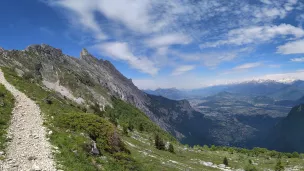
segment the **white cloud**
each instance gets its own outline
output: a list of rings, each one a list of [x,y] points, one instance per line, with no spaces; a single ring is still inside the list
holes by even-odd
[[[109,18],[120,22],[132,30],[137,31],[144,33],[149,33],[155,31],[157,31],[163,27],[166,23],[160,22],[155,22],[151,23],[154,18],[150,14],[150,10],[152,10],[152,2],[154,1],[144,0],[110,0],[112,1],[106,0],[94,0],[97,2],[96,5],[97,10]],[[86,1],[83,2],[87,3]]]
[[[183,34],[175,33],[170,33],[172,34],[167,34],[159,36],[154,37],[150,39],[146,40],[146,44],[151,47],[159,47],[168,46],[176,44],[187,44],[191,42],[191,39],[187,36]]]
[[[304,36],[304,30],[301,28],[296,27],[288,24],[281,24],[277,26],[252,26],[254,27],[236,29],[229,31],[228,35],[226,40],[220,40],[215,42],[211,42],[205,43],[201,45],[202,48],[209,47],[215,47],[223,45],[243,45],[268,41],[273,39],[278,36],[292,36],[296,38],[299,38]]]
[[[304,39],[303,39],[301,40],[300,40],[289,42],[285,44],[278,47],[277,48],[277,53],[286,54],[300,54],[304,53]]]
[[[178,67],[172,72],[172,76],[173,75],[175,76],[180,75],[184,73],[192,70],[196,68],[195,67],[194,65],[183,65]]]
[[[247,63],[240,65],[237,66],[233,68],[228,70],[221,73],[219,73],[224,75],[228,74],[231,74],[240,73],[244,71],[248,71],[250,69],[259,67],[263,65],[263,63],[261,62],[255,62],[253,63]],[[269,65],[269,67],[278,67],[278,65]]]
[[[94,48],[98,49],[100,54],[107,55],[116,60],[120,60],[128,62],[128,64],[132,67],[141,71],[142,72],[147,73],[151,75],[155,75],[157,74],[159,69],[155,65],[152,61],[145,57],[138,57],[133,54],[129,48],[127,43],[119,42],[113,42],[111,43],[107,43],[95,45]]]
[[[193,53],[183,53],[176,51],[172,51],[171,54],[178,57],[184,61],[189,62],[194,62],[202,64],[205,66],[213,68],[224,62],[232,61],[233,60],[238,57],[244,55],[242,54],[247,54],[251,52],[253,49],[249,47],[245,47],[247,48],[242,48],[237,50],[223,51],[213,51],[209,52]]]
[[[292,58],[291,61],[294,62],[304,62],[304,57],[300,57],[302,58]]]
[[[108,24],[99,21],[96,17],[96,14],[100,14],[104,16],[111,21],[120,23],[125,26],[131,30],[143,33],[149,33],[153,32],[158,31],[168,24],[165,18],[160,19],[151,14],[155,7],[158,3],[157,1],[141,0],[110,0],[92,0],[88,1],[80,0],[47,0],[49,4],[54,6],[61,7],[70,11],[69,18],[73,23],[77,22],[83,26],[91,31],[93,31],[98,38],[103,39],[107,38],[101,28],[105,28]]]
[[[95,7],[98,2],[93,0],[88,3],[87,1],[71,0],[59,0],[55,1],[48,1],[50,5],[62,7],[70,11],[69,16],[68,16],[71,22],[71,23],[75,24],[76,23],[78,28],[80,24],[85,29],[86,29],[93,32],[96,39],[101,40],[103,40],[107,38],[107,36],[101,29],[99,25],[94,16]]]
[[[258,62],[254,62],[256,63],[248,63],[237,66],[232,69],[233,70],[243,70],[247,69],[254,68],[258,67],[262,65],[262,63]]]

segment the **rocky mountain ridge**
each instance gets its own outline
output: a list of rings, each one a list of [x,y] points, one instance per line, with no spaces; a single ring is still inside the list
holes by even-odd
[[[66,97],[82,104],[91,105],[96,103],[102,108],[108,105],[111,105],[111,96],[114,96],[127,102],[135,106],[145,113],[149,118],[165,130],[179,134],[169,122],[171,117],[175,117],[180,114],[183,115],[180,110],[176,111],[176,115],[163,117],[166,113],[155,114],[150,110],[154,102],[151,97],[137,88],[132,82],[132,80],[127,78],[120,73],[109,61],[96,58],[85,49],[82,50],[79,58],[69,56],[62,53],[62,50],[55,48],[45,44],[40,45],[30,45],[24,50],[7,50],[1,49],[0,54],[0,66],[5,67],[13,68],[18,74],[33,80],[40,82],[47,87],[56,91]],[[173,103],[179,104],[179,101],[173,101]]]

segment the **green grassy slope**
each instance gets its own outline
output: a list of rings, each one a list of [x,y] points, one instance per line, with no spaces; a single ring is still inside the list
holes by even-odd
[[[4,86],[0,84],[0,151],[2,151],[5,149],[6,145],[6,138],[7,130],[9,126],[12,112],[14,105],[14,98],[11,93],[6,90]],[[0,158],[1,160],[1,155]]]
[[[154,171],[163,170],[169,171],[184,170],[206,170],[211,171],[216,170],[220,170],[224,158],[227,157],[228,161],[228,166],[231,170],[244,169],[254,168],[259,171],[269,170],[274,170],[276,164],[280,159],[284,167],[290,169],[296,169],[300,171],[304,171],[304,154],[300,154],[281,153],[261,148],[257,148],[250,150],[238,148],[221,147],[211,146],[213,147],[203,146],[205,147],[196,146],[192,148],[190,147],[178,144],[174,144],[175,152],[173,154],[166,151],[157,150],[153,145],[154,142],[146,134],[134,131],[129,137],[123,137],[135,160],[143,165],[146,170],[156,170]],[[212,162],[213,166],[206,166]]]
[[[118,123],[122,126],[132,127],[135,129],[139,130],[139,127],[142,127],[143,131],[147,134],[149,134],[149,136],[154,138],[154,135],[158,134],[162,138],[166,140],[176,142],[176,139],[168,133],[164,131],[147,117],[144,113],[135,107],[121,100],[116,98],[112,98],[113,108],[107,107],[104,113],[105,116],[110,118],[110,120],[117,120]]]
[[[18,89],[26,94],[30,98],[37,102],[46,118],[44,125],[53,132],[49,137],[51,142],[55,147],[55,157],[63,170],[70,171],[77,171],[114,170],[140,170],[138,164],[133,160],[129,154],[129,151],[121,140],[118,130],[106,119],[94,114],[84,112],[72,102],[61,97],[54,92],[44,89],[37,84],[19,77],[10,69],[3,68],[3,71],[7,80]],[[100,150],[104,157],[90,155],[90,147],[92,143],[92,140],[96,141],[98,149]]]

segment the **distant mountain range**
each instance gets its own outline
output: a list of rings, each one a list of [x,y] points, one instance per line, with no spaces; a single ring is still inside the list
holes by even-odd
[[[297,100],[304,96],[304,81],[300,80],[286,81],[284,82],[280,80],[279,81],[271,80],[254,80],[238,83],[223,85],[219,85],[202,88],[198,89],[188,90],[179,90],[175,88],[167,89],[144,90],[147,94],[159,95],[172,99],[178,100],[183,99],[188,99],[204,97],[213,95],[223,91],[240,94],[254,96],[261,96],[259,95],[270,97],[276,100]]]

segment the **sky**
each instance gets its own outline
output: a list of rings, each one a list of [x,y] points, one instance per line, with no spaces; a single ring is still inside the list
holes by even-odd
[[[111,61],[119,71],[127,77],[132,79],[133,83],[141,89],[169,88],[192,89],[213,85],[244,81],[255,79],[271,79],[275,80],[298,79],[304,79],[304,0],[232,0],[226,1],[218,0],[84,0],[1,0],[0,21],[0,47],[7,49],[25,49],[28,45],[44,43],[63,50],[63,52],[74,57],[78,57],[82,48],[87,48],[91,54],[98,58]]]

